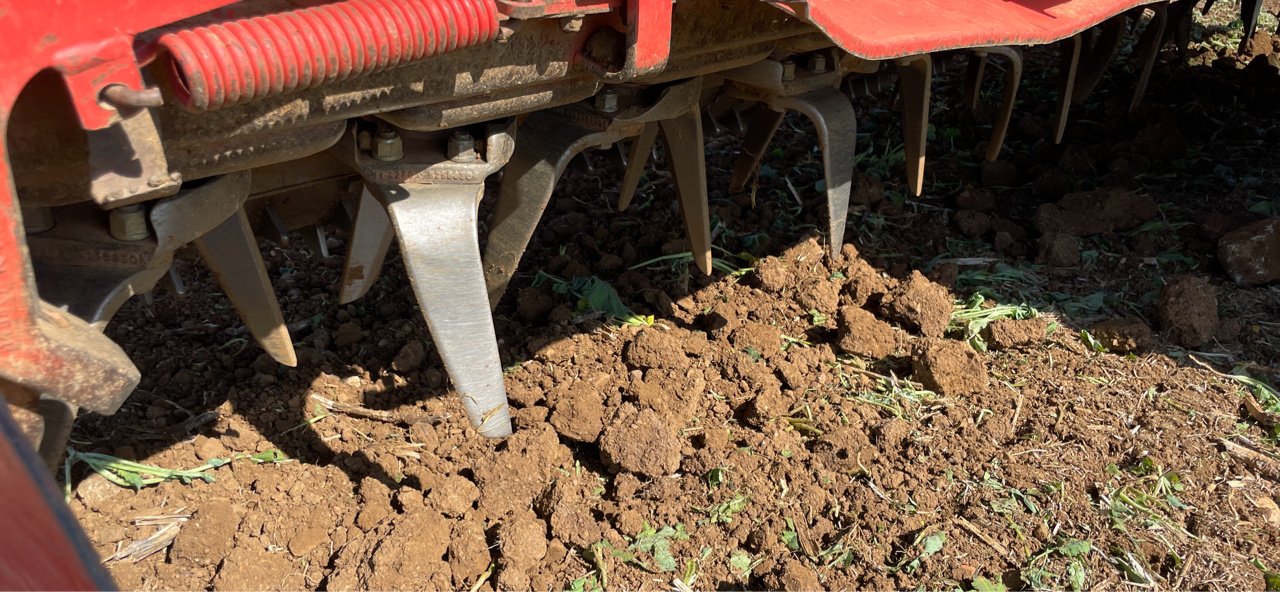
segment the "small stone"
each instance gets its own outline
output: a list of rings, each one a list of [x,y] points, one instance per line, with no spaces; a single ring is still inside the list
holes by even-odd
[[[1219,322],[1216,293],[1213,287],[1204,279],[1194,276],[1181,276],[1166,284],[1157,303],[1157,311],[1161,326],[1172,341],[1185,347],[1199,347],[1213,337],[1218,327]]]
[[[403,346],[394,359],[392,363],[392,369],[401,373],[406,373],[414,371],[421,366],[426,359],[426,352],[425,347],[421,341],[413,340]]]
[[[1073,267],[1079,265],[1081,261],[1081,242],[1079,238],[1068,234],[1058,233],[1051,233],[1041,237],[1039,242],[1040,248],[1038,260],[1051,267]]]
[[[230,455],[223,444],[217,439],[202,435],[196,437],[194,441],[194,452],[197,458],[204,461],[216,458],[224,458]]]
[[[988,232],[992,226],[991,218],[987,214],[975,211],[967,210],[957,211],[954,217],[957,226],[963,235],[970,238],[979,238]]]
[[[1218,244],[1218,258],[1230,278],[1239,285],[1247,287],[1263,285],[1280,280],[1280,217],[1274,217],[1244,226],[1223,235]]]
[[[346,322],[339,326],[334,336],[333,341],[336,346],[341,347],[352,345],[364,339],[364,332],[360,326],[354,322]]]

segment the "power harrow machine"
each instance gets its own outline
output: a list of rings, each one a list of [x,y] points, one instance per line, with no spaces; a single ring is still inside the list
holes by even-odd
[[[57,465],[78,410],[112,414],[139,382],[139,369],[102,331],[125,301],[158,288],[183,289],[170,267],[179,251],[192,245],[217,279],[259,346],[282,365],[296,364],[293,343],[258,249],[258,235],[281,240],[295,232],[325,251],[324,224],[345,225],[349,233],[338,300],[345,304],[365,295],[395,240],[436,348],[473,427],[485,437],[512,433],[491,309],[503,297],[566,165],[583,151],[617,146],[626,162],[618,206],[626,209],[654,147],[660,144],[675,184],[695,267],[709,274],[712,262],[703,126],[729,118],[742,123],[743,139],[728,189],[739,192],[751,182],[786,112],[795,111],[812,121],[823,156],[830,246],[839,254],[855,166],[856,117],[850,95],[896,87],[903,119],[907,188],[922,191],[932,72],[937,54],[967,53],[966,100],[974,107],[989,59],[1006,60],[1004,89],[985,158],[998,159],[1023,70],[1023,47],[1053,44],[1061,59],[1053,135],[1060,141],[1072,106],[1095,87],[1129,27],[1142,28],[1133,49],[1139,63],[1130,108],[1138,106],[1159,49],[1182,41],[1196,0],[366,0],[64,0],[57,2],[0,1],[0,176],[0,388],[7,403],[0,446],[0,474],[6,475],[0,519],[5,528],[0,587],[104,585],[92,569],[49,568],[48,563],[87,556],[64,509],[51,503],[41,464]],[[1246,39],[1258,23],[1261,0],[1242,0]],[[492,217],[478,219],[486,183],[497,186]]]

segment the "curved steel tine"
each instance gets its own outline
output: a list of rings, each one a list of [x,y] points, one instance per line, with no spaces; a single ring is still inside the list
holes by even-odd
[[[738,156],[735,160],[730,179],[729,190],[733,193],[738,193],[744,190],[747,184],[757,173],[771,140],[785,117],[785,111],[775,110],[760,104],[752,111]]]
[[[406,271],[433,340],[454,386],[460,395],[472,424],[484,437],[502,437],[510,434],[512,429],[492,315],[487,305],[485,279],[479,251],[477,209],[484,190],[483,183],[469,184],[413,184],[376,186],[399,241]]]
[[[1099,27],[1100,31],[1088,51],[1082,53],[1073,88],[1072,102],[1078,105],[1084,102],[1100,81],[1118,48],[1124,32],[1126,20],[1122,15],[1103,22]]]
[[[553,193],[557,182],[570,161],[588,147],[617,141],[628,136],[624,134],[584,129],[553,113],[535,111],[522,123],[514,152],[504,171],[496,205],[490,225],[484,257],[484,271],[490,307],[495,307],[505,291]]]
[[[618,211],[623,211],[627,209],[634,197],[640,179],[646,168],[656,140],[659,129],[658,123],[650,122],[645,124],[642,133],[632,141],[627,150],[625,172],[619,191]]]
[[[1139,107],[1145,95],[1149,81],[1165,37],[1165,30],[1168,22],[1167,3],[1158,3],[1146,7],[1152,10],[1153,16],[1137,42],[1134,53],[1138,58],[1140,65],[1140,71],[1128,109],[1131,114]]]
[[[976,114],[987,61],[988,52],[986,48],[976,48],[969,53],[966,74],[964,102],[971,114]]]
[[[1078,34],[1067,39],[1062,42],[1061,64],[1059,75],[1059,92],[1058,103],[1055,110],[1054,127],[1054,144],[1060,144],[1064,135],[1074,92],[1074,86],[1079,66],[1082,46],[1082,36]]]
[[[812,121],[818,133],[818,137],[823,156],[827,198],[829,243],[832,257],[838,257],[843,243],[856,158],[856,114],[850,101],[843,93],[834,88],[823,88],[793,97],[779,97],[771,101],[773,105],[802,113]]]
[[[1000,55],[1009,61],[1009,69],[1006,76],[1000,111],[993,123],[993,128],[985,156],[987,162],[993,162],[997,160],[1002,149],[1011,120],[1013,110],[1023,71],[1023,61],[1021,52],[1016,48],[1004,46],[986,48],[990,54]]]
[[[390,220],[382,204],[365,188],[358,199],[346,254],[344,260],[341,284],[339,290],[339,304],[347,304],[365,295],[380,275],[384,261],[394,235]]]
[[[932,61],[930,54],[899,58],[899,79],[902,91],[901,95],[902,99],[904,138],[904,150],[908,188],[916,197],[922,194],[926,154],[927,133],[931,93]]]
[[[686,112],[658,122],[665,140],[668,160],[675,182],[690,249],[695,266],[705,274],[710,275],[712,271],[712,257],[709,200],[706,178],[705,147],[700,110],[695,106]]]
[[[284,366],[296,366],[297,360],[292,341],[278,301],[268,277],[264,263],[245,211],[241,208],[228,219],[193,242],[252,335],[269,355]]]

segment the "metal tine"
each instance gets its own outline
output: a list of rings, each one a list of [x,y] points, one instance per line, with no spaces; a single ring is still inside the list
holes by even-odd
[[[314,256],[324,259],[327,259],[331,255],[328,248],[326,234],[323,226],[319,224],[313,224],[301,230],[303,238],[308,248]]]
[[[462,398],[467,414],[481,435],[493,438],[509,435],[512,430],[492,315],[486,303],[486,280],[479,250],[477,209],[484,190],[484,184],[408,184],[376,188],[386,201],[386,209],[399,241],[405,268],[434,342],[454,386]]]
[[[656,122],[645,123],[643,132],[631,142],[626,152],[625,160],[626,166],[623,179],[619,190],[620,194],[617,206],[617,211],[623,211],[628,208],[633,199],[641,177],[647,165],[659,131],[659,126]]]
[[[734,164],[730,179],[729,190],[734,193],[742,192],[758,172],[768,148],[785,115],[785,110],[778,110],[765,105],[758,105],[752,111],[738,156]]]
[[[672,172],[694,264],[699,270],[708,275],[712,274],[712,256],[709,199],[706,179],[705,148],[700,110],[696,106],[687,112],[658,122],[662,132],[667,150],[667,159]]]
[[[908,187],[914,196],[922,195],[926,153],[927,132],[931,94],[932,60],[929,54],[899,58],[899,81],[901,90],[904,134],[904,152]]]
[[[1083,42],[1081,33],[1062,41],[1061,63],[1059,77],[1059,92],[1058,103],[1055,110],[1054,127],[1054,144],[1060,144],[1064,136],[1076,80],[1076,75],[1078,71]]]
[[[365,295],[379,276],[394,234],[390,219],[381,203],[365,188],[358,199],[355,208],[354,218],[344,261],[339,297],[340,304],[347,304]]]
[[[491,308],[496,306],[504,293],[562,174],[570,161],[588,147],[622,140],[626,135],[611,132],[590,130],[574,125],[553,113],[540,111],[529,115],[521,125],[514,152],[505,169],[490,227],[485,253],[483,258],[488,297]]]
[[[291,367],[297,365],[297,357],[277,299],[268,277],[264,263],[245,211],[241,207],[229,218],[201,237],[194,241],[199,252],[212,271],[252,335],[268,354],[280,363]]]
[[[184,298],[188,294],[188,289],[175,268],[171,265],[166,273],[161,280],[161,284],[170,295],[176,299]]]
[[[288,228],[276,210],[270,206],[264,207],[265,219],[259,226],[259,230],[266,235],[267,239],[283,247],[287,247],[290,245]]]
[[[1167,8],[1168,16],[1168,25],[1165,32],[1165,41],[1172,41],[1180,54],[1185,53],[1190,40],[1189,36],[1192,19],[1192,11],[1197,0],[1182,0],[1171,2]]]
[[[849,100],[839,89],[827,87],[790,97],[779,97],[772,100],[774,105],[799,112],[811,120],[818,133],[819,144],[823,154],[824,169],[827,198],[829,243],[832,257],[838,257],[843,244],[856,158],[856,114]]]
[[[1076,79],[1073,86],[1072,102],[1078,105],[1083,103],[1097,86],[1118,49],[1124,32],[1126,19],[1123,15],[1109,19],[1099,25],[1099,32],[1087,52],[1082,51],[1079,65],[1076,70]]]
[[[1128,110],[1131,113],[1135,112],[1142,102],[1144,97],[1161,47],[1163,46],[1168,19],[1167,3],[1159,3],[1146,6],[1152,11],[1153,16],[1137,42],[1134,52],[1140,62],[1140,72]]]
[[[988,60],[988,55],[985,48],[973,49],[969,56],[967,63],[964,102],[971,114],[976,115],[985,71]]]
[[[985,47],[985,53],[1003,56],[1009,63],[1009,68],[1006,77],[1000,110],[993,124],[992,134],[989,140],[985,157],[988,162],[993,162],[997,160],[1002,149],[1008,130],[1011,121],[1013,109],[1023,72],[1023,59],[1021,51],[1016,48],[1004,46]]]
[[[1240,14],[1243,25],[1243,35],[1238,46],[1238,53],[1244,54],[1248,48],[1249,43],[1255,33],[1258,26],[1262,4],[1262,0],[1241,0]]]

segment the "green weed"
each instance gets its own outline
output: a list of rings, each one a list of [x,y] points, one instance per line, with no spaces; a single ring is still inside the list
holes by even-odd
[[[67,484],[71,482],[70,475],[72,467],[79,462],[83,462],[100,475],[109,481],[118,485],[137,489],[171,480],[176,480],[188,485],[196,480],[211,482],[215,481],[212,470],[240,459],[248,459],[258,464],[271,463],[281,463],[290,461],[281,451],[274,449],[255,454],[236,454],[226,458],[216,458],[208,460],[205,464],[189,469],[171,469],[139,463],[100,453],[81,452],[72,448],[68,448],[64,469]]]
[[[579,313],[591,313],[604,315],[610,320],[621,324],[651,326],[654,322],[653,315],[637,315],[624,305],[615,289],[606,281],[594,276],[583,276],[567,280],[539,271],[533,283],[535,287],[550,282],[554,293],[571,296],[577,299],[576,308]]]
[[[975,293],[968,300],[955,302],[948,330],[963,333],[963,338],[978,352],[987,352],[987,346],[980,333],[991,323],[1000,319],[1022,320],[1038,317],[1039,313],[1035,308],[1027,304],[985,306],[986,298],[980,293]]]

